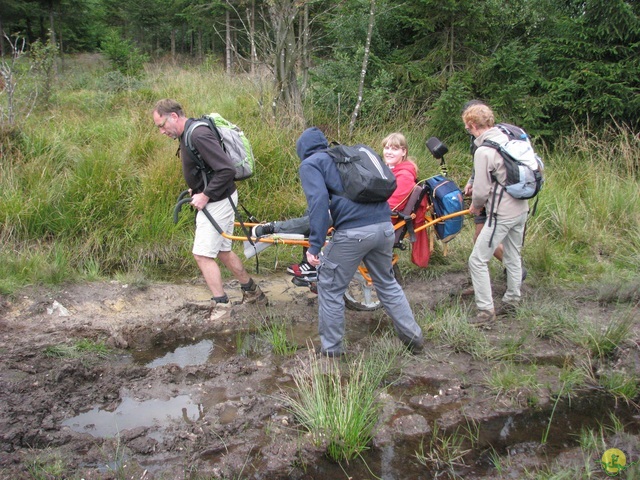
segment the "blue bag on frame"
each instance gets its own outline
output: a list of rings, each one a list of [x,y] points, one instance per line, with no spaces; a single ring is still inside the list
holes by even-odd
[[[464,207],[462,192],[454,181],[442,175],[437,175],[426,180],[425,183],[428,190],[430,200],[434,207],[434,213],[436,218],[462,211]],[[463,216],[460,216],[438,223],[434,226],[437,237],[445,243],[451,240],[461,231],[463,224]]]

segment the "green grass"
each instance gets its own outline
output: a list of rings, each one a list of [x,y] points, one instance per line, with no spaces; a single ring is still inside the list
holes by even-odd
[[[496,358],[500,351],[491,345],[482,331],[468,324],[469,310],[459,303],[452,306],[440,306],[434,311],[427,311],[421,316],[416,317],[425,334],[425,338],[457,352],[467,353],[476,359],[490,360]]]
[[[297,392],[293,394],[283,393],[284,399],[302,427],[310,432],[315,443],[325,447],[329,457],[337,461],[348,461],[358,456],[368,448],[373,435],[373,429],[378,420],[378,394],[382,387],[383,380],[392,367],[402,350],[398,344],[385,343],[374,347],[366,354],[362,353],[345,363],[337,359],[317,358],[311,350],[308,359],[295,372],[293,376]]]
[[[25,466],[31,480],[46,480],[62,478],[68,478],[64,476],[68,473],[69,467],[60,454],[51,452],[47,449],[40,451],[34,451],[33,456],[26,461],[25,462]]]
[[[633,403],[633,400],[637,397],[640,392],[639,381],[635,372],[631,373],[607,370],[600,373],[598,380],[601,387],[614,396],[617,400],[621,400],[627,403]]]
[[[18,132],[0,134],[0,152],[13,161],[0,163],[0,267],[0,293],[11,293],[28,284],[58,284],[65,281],[105,278],[132,271],[158,281],[198,275],[190,254],[192,215],[185,213],[175,226],[170,215],[177,195],[184,187],[179,161],[175,158],[176,143],[160,135],[153,126],[149,112],[158,98],[175,97],[192,117],[215,110],[242,127],[250,139],[258,162],[255,176],[239,185],[241,201],[261,220],[283,219],[301,215],[307,206],[297,176],[299,161],[294,150],[299,131],[277,124],[268,108],[271,84],[262,80],[239,75],[230,77],[208,64],[187,69],[165,63],[148,66],[145,76],[125,89],[116,88],[105,78],[105,62],[75,64],[69,57],[47,109],[34,111]],[[578,129],[573,136],[558,139],[556,150],[545,152],[547,182],[539,198],[538,214],[530,220],[524,252],[532,281],[553,286],[592,283],[600,289],[600,298],[633,304],[639,299],[637,273],[640,266],[640,194],[637,186],[639,143],[633,132],[620,128],[598,136]],[[447,272],[464,271],[470,246],[471,222],[458,239],[448,245],[447,257],[438,243],[429,269],[413,269],[407,261],[409,272],[428,282]],[[424,147],[423,129],[408,122],[403,129],[423,179],[439,172],[439,166]],[[467,144],[451,144],[447,159],[451,178],[463,185],[471,168]],[[353,138],[378,148],[380,140],[397,125],[370,125],[355,130]],[[299,255],[297,247],[281,247],[278,254],[288,259]],[[266,250],[264,266],[275,261],[276,248]],[[332,138],[337,131],[337,125],[328,123],[324,126]]]
[[[575,308],[564,298],[559,298],[553,294],[536,292],[530,295],[527,295],[519,309],[518,318],[522,320],[526,327],[535,337],[548,340],[553,340],[564,343],[571,334],[577,327],[577,323]]]
[[[599,358],[605,358],[611,356],[614,352],[623,342],[629,338],[631,329],[635,322],[634,318],[637,313],[633,309],[622,311],[613,318],[609,318],[594,320],[585,319],[578,327],[572,337],[573,341],[588,351],[591,356]]]
[[[415,453],[416,460],[421,464],[439,472],[447,472],[452,478],[459,478],[456,472],[456,467],[460,467],[466,465],[465,460],[465,456],[470,453],[477,442],[479,437],[479,428],[478,424],[474,422],[469,423],[464,427],[457,427],[452,433],[448,433],[441,429],[437,421],[434,423],[428,445],[426,444],[424,438],[420,443],[418,449]]]
[[[293,355],[298,350],[298,346],[290,341],[287,334],[291,331],[291,322],[284,319],[277,318],[273,319],[266,319],[259,329],[259,335],[271,345],[273,351],[276,355],[289,356]]]
[[[518,365],[508,362],[504,362],[492,368],[490,372],[485,376],[485,384],[496,398],[503,397],[517,403],[526,403],[532,394],[536,392],[540,386],[536,376],[537,368],[535,365]]]
[[[78,358],[88,356],[95,356],[103,358],[111,354],[112,350],[102,342],[98,342],[88,339],[81,339],[72,344],[63,344],[53,345],[45,348],[44,353],[47,356],[61,358]]]

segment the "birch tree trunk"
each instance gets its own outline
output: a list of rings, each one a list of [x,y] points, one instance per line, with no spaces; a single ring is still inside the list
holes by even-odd
[[[225,35],[226,67],[226,72],[229,76],[232,72],[232,56],[231,33],[231,26],[230,13],[227,9],[225,16],[225,28],[226,30]]]
[[[309,27],[310,29],[309,20],[309,5],[305,3],[303,12],[302,27],[300,34],[302,37],[302,92],[305,92],[307,87],[310,65],[309,39],[310,35]]]
[[[299,8],[302,4],[295,0],[270,0],[269,5],[269,12],[274,38],[273,58],[274,78],[274,98],[272,102],[272,111],[275,119],[302,126],[304,122],[301,95],[297,80],[296,66],[299,58],[299,50],[294,28]]]
[[[250,8],[247,8],[247,13],[249,28],[250,50],[250,73],[252,76],[255,75],[256,66],[258,61],[257,54],[256,42],[255,19],[255,0],[252,0]]]
[[[364,55],[361,72],[357,101],[350,120],[349,129],[349,135],[351,136],[355,127],[355,124],[360,111],[363,97],[364,85],[368,64],[371,40],[375,23],[375,0],[371,0],[367,35],[365,44]]]

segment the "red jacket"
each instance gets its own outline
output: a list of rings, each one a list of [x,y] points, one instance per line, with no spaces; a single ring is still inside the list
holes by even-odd
[[[393,211],[400,211],[404,207],[409,196],[413,188],[417,182],[417,170],[415,165],[412,161],[405,160],[391,169],[396,178],[397,188],[388,200],[389,205]]]

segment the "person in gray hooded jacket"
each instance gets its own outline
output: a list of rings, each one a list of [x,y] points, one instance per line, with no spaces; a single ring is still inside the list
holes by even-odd
[[[329,145],[325,136],[316,126],[303,131],[296,144],[297,155],[302,162],[299,168],[299,174],[308,205],[310,221],[309,247],[306,253],[307,261],[318,269],[319,332],[321,343],[320,353],[332,358],[344,354],[343,340],[345,327],[343,296],[360,263],[364,262],[372,278],[378,296],[391,320],[400,339],[414,354],[423,350],[422,331],[416,322],[405,294],[393,275],[392,262],[392,250],[395,239],[390,207],[386,201],[375,203],[356,203],[345,197],[330,193],[343,191],[342,184],[338,171],[332,159],[326,152]],[[325,247],[327,233],[332,220],[335,231]]]

